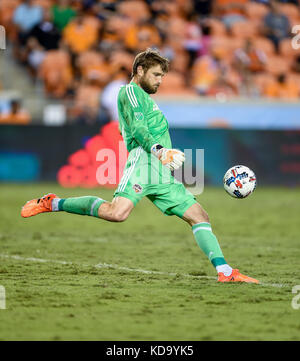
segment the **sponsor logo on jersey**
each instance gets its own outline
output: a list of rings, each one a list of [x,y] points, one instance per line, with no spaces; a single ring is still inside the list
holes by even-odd
[[[133,188],[136,193],[141,193],[143,189],[141,185],[137,184],[134,184],[132,188]]]
[[[141,121],[144,119],[144,116],[142,112],[134,112],[134,113],[136,120]]]

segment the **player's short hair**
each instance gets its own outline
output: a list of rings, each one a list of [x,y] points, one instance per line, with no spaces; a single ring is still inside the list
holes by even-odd
[[[147,72],[149,68],[154,67],[152,66],[160,65],[164,73],[167,73],[169,69],[169,60],[160,55],[160,53],[156,50],[149,48],[147,50],[138,54],[137,55],[134,60],[132,70],[132,77],[136,75],[138,66],[142,66],[144,72]]]

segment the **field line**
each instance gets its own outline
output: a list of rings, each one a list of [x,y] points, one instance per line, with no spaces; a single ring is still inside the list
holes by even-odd
[[[51,263],[63,265],[76,265],[86,267],[91,267],[103,269],[112,269],[124,271],[129,272],[139,273],[153,275],[158,275],[169,276],[173,277],[180,276],[188,278],[217,280],[217,278],[212,276],[196,275],[178,273],[172,272],[168,272],[147,270],[136,268],[130,268],[113,264],[99,263],[95,265],[78,263],[67,261],[49,259],[45,259],[32,257],[23,257],[18,255],[14,255],[0,254],[0,258],[12,259],[20,261],[24,261],[42,263]],[[260,284],[261,286],[276,287],[282,288],[284,284],[268,283],[261,282]]]
[[[64,265],[76,265],[86,267],[92,267],[100,269],[112,269],[130,272],[140,273],[153,275],[178,276],[188,277],[192,278],[211,279],[216,280],[216,277],[210,276],[201,276],[169,272],[155,271],[141,269],[131,268],[126,267],[113,264],[99,263],[95,265],[78,263],[67,261],[56,260],[50,259],[44,259],[32,257],[24,257],[17,255],[12,255],[0,254],[0,258],[12,259],[22,261],[42,263],[52,263]]]

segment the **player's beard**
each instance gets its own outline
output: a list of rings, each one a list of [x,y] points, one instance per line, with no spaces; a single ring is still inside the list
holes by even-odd
[[[146,77],[144,75],[140,80],[140,85],[146,93],[151,94],[153,94],[157,92],[158,86],[157,87],[155,86],[150,85],[148,81],[144,78]]]

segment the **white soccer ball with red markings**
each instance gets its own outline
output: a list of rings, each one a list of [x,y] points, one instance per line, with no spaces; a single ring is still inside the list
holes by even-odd
[[[241,165],[236,165],[227,170],[224,176],[223,181],[224,187],[227,193],[233,197],[238,198],[245,198],[251,194],[255,190],[256,186],[256,178],[255,174],[252,170],[245,166]]]

